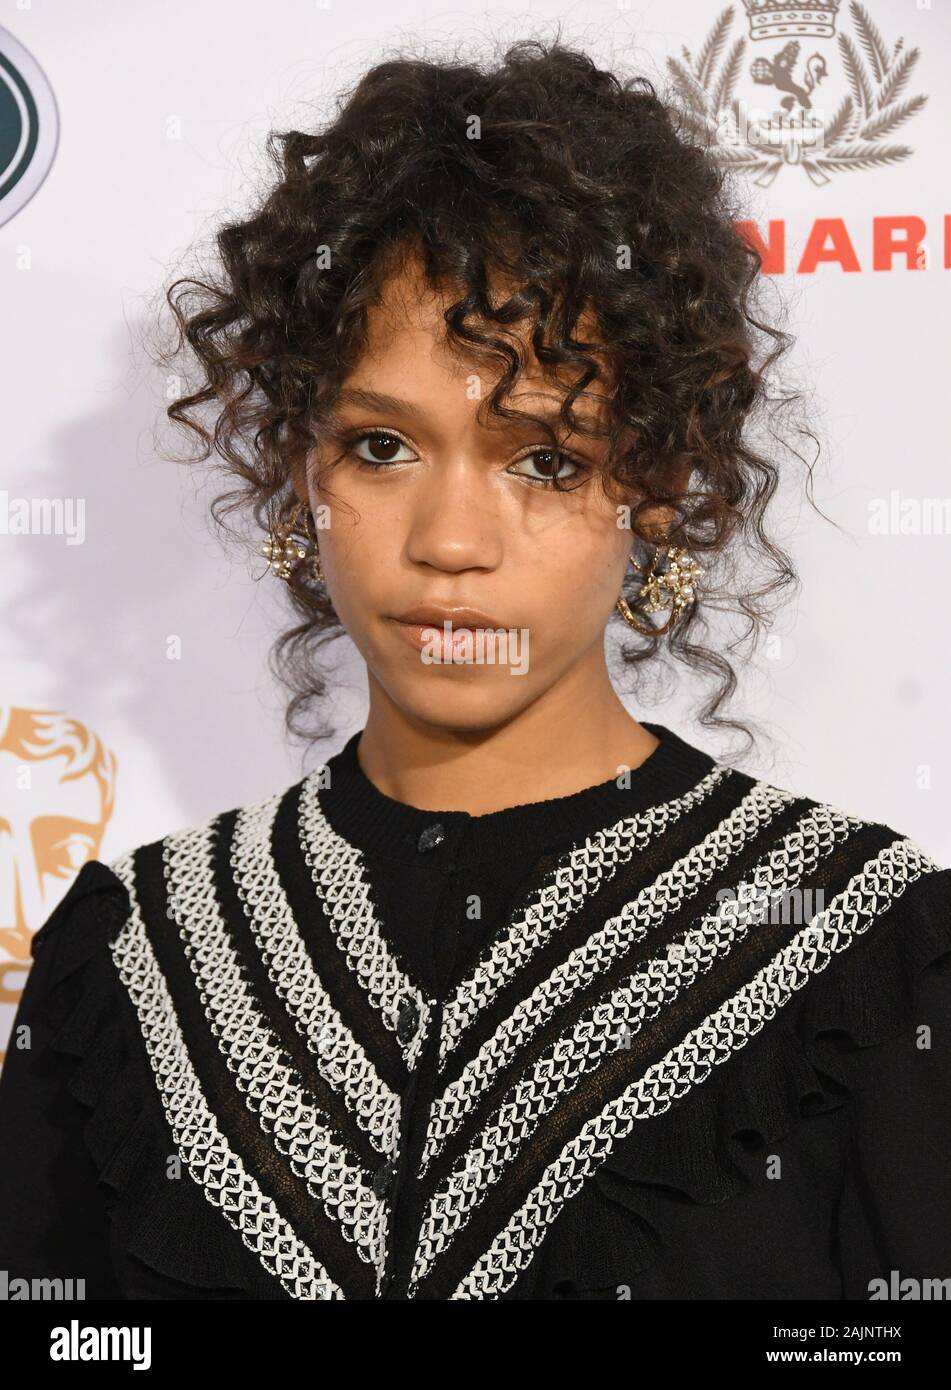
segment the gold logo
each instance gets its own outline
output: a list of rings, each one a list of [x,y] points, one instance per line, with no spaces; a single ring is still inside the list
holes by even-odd
[[[115,756],[83,724],[59,712],[0,706],[0,1049],[5,1049],[30,962],[31,936],[48,918],[85,862],[98,857],[102,838],[113,809],[116,774]]]
[[[824,0],[812,5],[795,4],[788,0],[744,0],[750,33],[729,42],[735,16],[733,6],[723,10],[696,56],[684,47],[681,58],[668,57],[668,67],[681,102],[688,130],[727,167],[749,174],[757,186],[769,186],[785,166],[799,166],[816,186],[825,186],[836,173],[883,167],[909,158],[911,147],[891,142],[892,133],[920,110],[928,97],[904,95],[920,50],[905,48],[901,37],[889,48],[865,6],[854,2],[849,5],[853,34],[836,32],[840,0]],[[743,75],[751,79],[750,100],[736,96],[737,85]],[[769,44],[746,66],[748,43]]]

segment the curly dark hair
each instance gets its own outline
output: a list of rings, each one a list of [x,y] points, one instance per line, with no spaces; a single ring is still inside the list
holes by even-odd
[[[764,278],[757,253],[735,226],[741,215],[728,175],[674,106],[642,75],[622,79],[562,43],[526,38],[490,64],[401,55],[372,67],[339,101],[333,119],[315,132],[271,132],[266,148],[277,175],[253,215],[216,230],[213,269],[174,280],[165,295],[174,317],[175,341],[160,356],[164,365],[184,357],[200,371],[166,413],[200,442],[196,463],[217,452],[235,486],[214,500],[211,513],[220,527],[234,510],[247,509],[260,531],[286,518],[296,500],[291,483],[332,417],[335,395],[365,347],[366,317],[401,258],[416,254],[434,291],[452,291],[444,316],[448,338],[462,351],[500,363],[502,377],[479,409],[533,419],[503,404],[522,367],[510,326],[527,319],[533,351],[544,369],[570,367],[578,374],[560,405],[565,427],[584,430],[570,403],[593,382],[609,382],[605,485],[631,506],[632,540],[646,543],[641,512],[662,503],[676,518],[665,539],[696,554],[706,573],[702,588],[667,638],[637,638],[622,621],[624,666],[662,668],[664,650],[715,683],[699,714],[701,724],[739,729],[754,743],[747,724],[719,713],[738,683],[727,653],[758,637],[780,592],[799,583],[789,558],[763,531],[764,511],[777,489],[775,412],[801,398],[794,391],[773,392],[768,377],[793,339],[758,306]],[[326,592],[299,569],[288,584],[296,624],[276,638],[271,667],[293,694],[284,716],[287,733],[308,740],[334,732],[304,720],[328,695],[319,648],[344,632]],[[737,615],[746,629],[734,640],[710,639],[713,614]],[[498,272],[516,287],[502,303],[492,303],[487,276]],[[586,305],[595,314],[596,342],[574,334]],[[625,597],[637,613],[639,581],[629,569]],[[753,434],[765,422],[770,443],[756,445]],[[214,421],[201,420],[208,403],[215,405]]]

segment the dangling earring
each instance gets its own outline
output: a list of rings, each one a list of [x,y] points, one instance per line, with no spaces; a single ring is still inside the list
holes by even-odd
[[[667,632],[679,618],[683,610],[694,599],[694,586],[703,572],[698,563],[682,547],[656,547],[647,573],[636,562],[632,551],[629,558],[644,576],[644,582],[637,596],[647,598],[643,608],[649,613],[654,613],[666,606],[666,600],[660,596],[663,589],[670,594],[671,612],[666,622],[658,628],[639,624],[622,593],[615,606],[630,627],[645,635],[660,636]],[[665,548],[667,552],[667,565],[663,574],[657,575],[656,568],[659,554]]]
[[[304,528],[312,550],[311,559],[311,575],[316,582],[325,583],[325,577],[321,567],[317,537],[311,523],[311,514],[307,503],[299,501],[286,520],[271,527],[260,548],[261,552],[269,562],[270,573],[288,581],[299,564],[308,558],[308,550],[292,537],[301,510],[305,509]]]

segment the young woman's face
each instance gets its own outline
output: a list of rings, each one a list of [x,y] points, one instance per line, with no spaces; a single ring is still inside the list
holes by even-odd
[[[327,491],[318,491],[312,465],[309,498],[317,523],[322,566],[337,615],[366,661],[372,694],[382,694],[413,720],[459,731],[484,731],[502,724],[567,681],[562,693],[585,691],[585,678],[603,666],[603,634],[622,584],[631,549],[631,532],[618,524],[618,503],[607,496],[599,479],[607,441],[555,427],[562,454],[554,452],[539,427],[523,421],[477,420],[477,408],[494,383],[484,364],[460,361],[443,343],[442,303],[417,281],[415,267],[389,282],[382,307],[370,313],[368,350],[347,379],[335,411],[344,437],[318,448],[316,460],[347,454],[327,475]],[[533,355],[508,400],[520,409],[556,410],[564,392],[544,378]],[[431,639],[444,630],[436,612],[415,631],[400,619],[420,605],[437,610],[478,609],[490,630],[479,648],[478,618],[452,620],[459,645],[453,649]],[[582,395],[574,404],[575,413],[602,419],[600,403]],[[557,492],[546,479],[556,474],[573,486]]]

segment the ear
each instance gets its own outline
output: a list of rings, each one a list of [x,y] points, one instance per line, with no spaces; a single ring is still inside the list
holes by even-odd
[[[676,509],[669,505],[658,504],[642,513],[641,524],[646,534],[653,536],[659,544],[667,534],[678,517]],[[673,491],[684,492],[688,489],[693,466],[688,461],[677,465],[672,469],[670,486]]]
[[[294,491],[299,500],[305,504],[309,504],[309,495],[304,467],[300,465],[294,468],[292,475],[292,482]]]
[[[641,531],[646,537],[655,539],[656,542],[660,543],[669,530],[674,518],[673,510],[669,506],[657,505],[642,512],[639,523]]]

